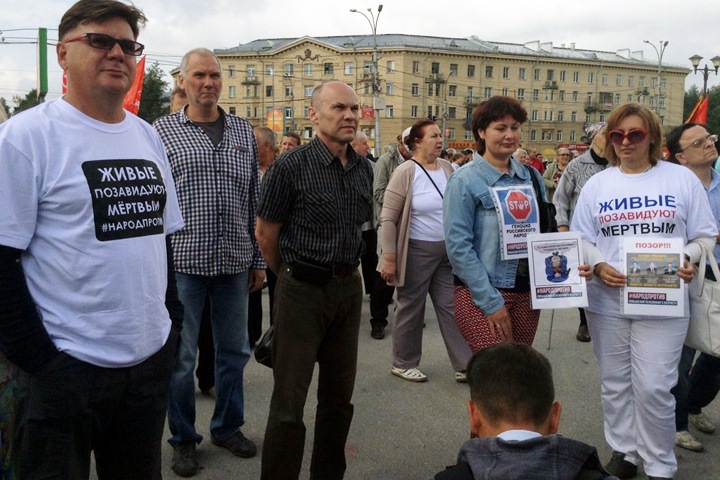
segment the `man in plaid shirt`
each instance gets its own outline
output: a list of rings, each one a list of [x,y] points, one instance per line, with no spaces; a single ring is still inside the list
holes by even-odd
[[[265,277],[265,265],[254,236],[256,207],[259,193],[257,148],[252,127],[248,122],[234,115],[226,114],[217,104],[222,87],[222,71],[216,56],[208,49],[196,49],[187,53],[181,61],[179,84],[187,93],[188,105],[182,110],[157,120],[154,125],[165,145],[177,187],[179,203],[187,227],[172,237],[179,296],[186,309],[176,369],[172,377],[168,419],[172,437],[168,440],[174,447],[172,468],[179,476],[193,476],[197,471],[196,446],[202,439],[195,429],[195,391],[193,375],[197,351],[198,334],[206,293],[210,297],[211,321],[215,339],[216,402],[210,428],[212,442],[241,457],[253,457],[257,447],[239,431],[244,421],[243,372],[250,355],[247,334],[248,292],[260,289]]]

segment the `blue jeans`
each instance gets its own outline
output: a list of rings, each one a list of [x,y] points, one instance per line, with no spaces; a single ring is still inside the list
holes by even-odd
[[[684,345],[679,368],[678,384],[673,390],[676,400],[676,431],[688,431],[688,414],[698,415],[703,408],[711,403],[720,390],[720,358],[701,353],[693,365],[696,350]]]
[[[216,392],[215,407],[210,426],[211,436],[216,439],[223,439],[228,437],[244,424],[243,372],[250,356],[247,332],[248,288],[248,271],[238,274],[209,277],[176,272],[176,278],[179,298],[185,307],[185,313],[176,368],[170,380],[170,398],[168,412],[168,421],[171,433],[170,443],[194,441],[199,443],[203,438],[195,431],[195,384],[193,375],[197,354],[197,343],[203,308],[206,295],[210,297],[211,322],[214,335],[215,357],[215,388]]]

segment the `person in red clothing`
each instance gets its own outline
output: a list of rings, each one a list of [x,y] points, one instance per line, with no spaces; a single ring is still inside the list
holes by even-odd
[[[541,158],[538,154],[537,148],[531,147],[527,149],[529,157],[528,164],[540,172],[541,176],[545,170],[545,166]]]

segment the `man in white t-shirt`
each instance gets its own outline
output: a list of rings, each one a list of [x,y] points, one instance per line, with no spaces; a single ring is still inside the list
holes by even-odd
[[[172,176],[160,138],[149,125],[121,108],[135,77],[136,59],[144,47],[135,40],[146,18],[138,8],[115,0],[80,0],[65,13],[59,25],[57,52],[58,62],[68,76],[67,95],[22,113],[0,126],[0,205],[0,349],[20,370],[12,462],[18,478],[89,478],[91,451],[94,455],[99,478],[161,478],[161,440],[167,406],[169,381],[183,315],[174,281],[171,252],[165,237],[183,227]]]

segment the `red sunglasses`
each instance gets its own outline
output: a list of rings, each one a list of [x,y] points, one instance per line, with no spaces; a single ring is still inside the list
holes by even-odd
[[[621,145],[626,138],[631,144],[638,144],[645,140],[649,132],[641,129],[637,128],[636,129],[632,129],[627,132],[619,130],[613,130],[608,133],[609,140],[612,144]]]

